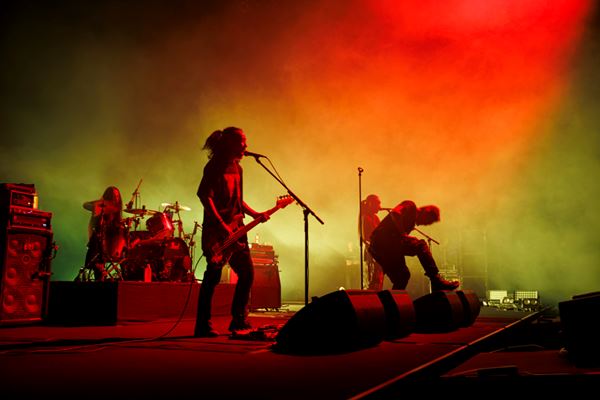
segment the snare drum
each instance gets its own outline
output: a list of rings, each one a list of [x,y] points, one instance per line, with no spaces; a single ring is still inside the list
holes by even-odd
[[[146,226],[151,235],[152,239],[160,239],[169,238],[173,237],[174,233],[174,228],[171,220],[167,214],[160,212],[153,214],[146,222]]]

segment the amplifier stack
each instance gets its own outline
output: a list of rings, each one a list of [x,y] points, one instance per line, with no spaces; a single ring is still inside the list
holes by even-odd
[[[0,324],[36,322],[41,320],[44,315],[45,301],[50,273],[50,267],[53,247],[53,235],[51,227],[52,213],[38,210],[38,196],[34,184],[23,184],[1,183],[0,188]]]
[[[263,245],[256,243],[250,243],[250,252],[253,262],[255,271],[254,278],[254,282],[251,290],[250,309],[277,309],[281,308],[281,287],[278,266],[278,258],[274,250],[272,245]]]

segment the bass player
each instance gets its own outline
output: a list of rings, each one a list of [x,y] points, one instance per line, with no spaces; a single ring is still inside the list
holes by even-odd
[[[243,201],[243,173],[240,162],[247,147],[245,134],[240,128],[229,127],[213,132],[206,140],[202,150],[207,150],[209,160],[205,166],[197,194],[204,208],[204,214],[202,228],[202,248],[207,260],[207,266],[199,292],[196,322],[194,332],[194,337],[215,337],[219,334],[211,325],[211,305],[215,288],[220,281],[223,265],[228,263],[238,277],[231,306],[232,319],[228,329],[231,333],[252,328],[247,318],[249,297],[254,277],[254,270],[246,234],[242,235],[233,245],[229,246],[227,256],[216,257],[211,251],[233,234],[236,229],[243,225],[243,216],[248,215],[261,222],[269,220],[269,214],[256,212]]]

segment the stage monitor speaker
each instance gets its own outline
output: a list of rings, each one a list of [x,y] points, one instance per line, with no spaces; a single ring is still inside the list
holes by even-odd
[[[416,316],[416,332],[426,333],[443,332],[449,332],[459,328],[465,319],[465,313],[463,304],[456,292],[450,291],[435,291],[415,300],[414,305]]]
[[[463,322],[459,325],[462,327],[466,327],[470,326],[474,323],[480,312],[481,306],[479,299],[477,295],[474,291],[470,290],[458,290],[456,292],[463,306],[464,314]]]
[[[414,306],[411,298],[408,292],[404,290],[384,290],[377,293],[380,300],[384,308],[386,319],[386,333],[385,338],[391,340],[406,336],[413,333],[416,325],[416,316]]]
[[[600,343],[598,339],[600,336],[600,291],[591,293],[573,296],[571,300],[560,302],[559,307],[560,321],[566,350],[570,359],[579,367],[596,367],[600,366]]]
[[[8,229],[3,232],[0,254],[1,258],[0,299],[1,304],[0,313],[0,323],[13,323],[38,321],[42,319],[45,302],[45,280],[49,273],[49,254],[51,250],[52,236],[51,231],[21,228],[19,229]]]
[[[372,346],[381,342],[385,335],[386,326],[385,311],[376,291],[354,291],[350,292],[339,290],[325,295],[314,300],[296,313],[277,333],[275,350],[281,352],[310,354],[315,353],[337,353]]]

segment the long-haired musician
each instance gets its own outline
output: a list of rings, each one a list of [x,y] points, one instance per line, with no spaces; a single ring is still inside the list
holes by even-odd
[[[361,206],[359,224],[359,231],[360,237],[365,245],[364,255],[363,256],[367,266],[367,287],[371,290],[383,290],[384,274],[382,268],[374,259],[368,250],[371,236],[376,227],[380,224],[380,220],[377,214],[381,209],[381,202],[379,197],[375,194],[371,194],[361,201]]]
[[[270,217],[265,213],[255,212],[243,199],[243,172],[240,162],[247,147],[245,134],[240,128],[230,127],[213,132],[206,140],[203,149],[208,151],[209,160],[205,166],[197,194],[204,208],[204,214],[202,228],[202,248],[207,260],[207,267],[203,277],[198,300],[197,316],[194,334],[197,337],[213,337],[219,334],[211,325],[211,305],[215,287],[220,282],[223,264],[228,263],[238,277],[231,308],[232,319],[228,329],[233,332],[252,328],[247,319],[247,307],[254,276],[254,270],[246,234],[239,238],[235,245],[228,247],[228,255],[217,258],[212,250],[216,245],[231,236],[237,226],[241,226],[244,215],[266,220]]]
[[[89,201],[83,204],[84,209],[90,211],[91,215],[88,227],[88,242],[85,260],[85,267],[91,269],[93,272],[95,280],[104,280],[106,272],[104,268],[105,263],[118,260],[122,254],[125,243],[122,222],[122,198],[119,189],[114,186],[109,186],[105,190],[101,198],[97,200]]]

